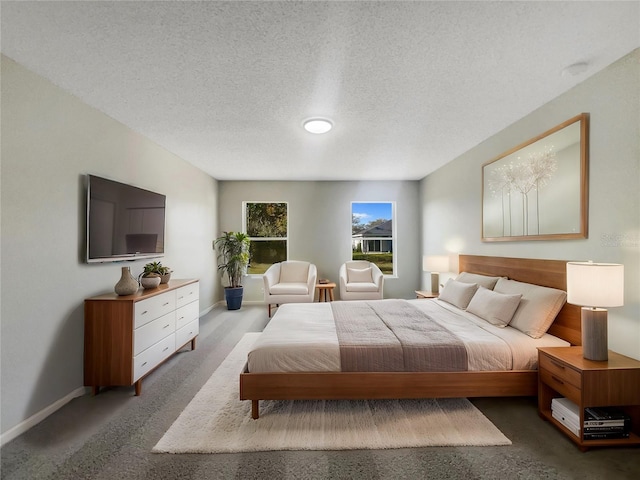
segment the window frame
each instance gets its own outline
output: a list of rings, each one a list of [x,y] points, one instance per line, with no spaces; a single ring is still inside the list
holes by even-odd
[[[289,222],[290,217],[289,212],[289,202],[285,201],[242,201],[242,232],[248,235],[247,214],[247,204],[286,204],[287,223],[286,237],[249,237],[251,242],[272,241],[285,241],[286,249],[285,247],[286,255],[284,261],[289,260],[289,229],[290,231]],[[263,273],[248,273],[248,276],[255,277],[260,277],[264,275],[264,271]]]
[[[392,256],[392,273],[383,273],[384,276],[388,278],[397,278],[397,257],[396,253],[397,249],[397,206],[395,201],[383,200],[374,200],[358,201],[352,200],[350,204],[350,208],[351,226],[350,231],[352,232],[350,240],[351,260],[353,260],[354,245],[353,242],[353,222],[354,204],[390,204],[391,208],[391,219],[392,223],[391,234]],[[367,240],[387,241],[390,239],[386,237],[372,237]]]

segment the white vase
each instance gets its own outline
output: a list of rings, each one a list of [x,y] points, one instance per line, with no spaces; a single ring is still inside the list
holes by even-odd
[[[130,295],[136,292],[139,286],[138,283],[131,274],[130,267],[122,267],[121,278],[116,284],[114,288],[116,294],[123,296],[124,295]]]
[[[148,289],[155,288],[159,286],[161,281],[161,279],[158,275],[158,277],[142,277],[141,280],[141,284],[144,289]]]

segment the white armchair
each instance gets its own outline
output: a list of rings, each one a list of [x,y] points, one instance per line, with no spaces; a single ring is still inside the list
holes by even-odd
[[[384,275],[376,264],[368,261],[358,260],[347,262],[341,266],[339,273],[340,295],[340,300],[371,300],[383,298],[383,293]]]
[[[268,306],[269,317],[271,317],[271,306],[289,303],[310,303],[314,301],[315,289],[317,274],[317,269],[314,264],[304,261],[285,261],[283,262],[274,264],[268,268],[263,277],[264,283],[264,294],[265,302]]]

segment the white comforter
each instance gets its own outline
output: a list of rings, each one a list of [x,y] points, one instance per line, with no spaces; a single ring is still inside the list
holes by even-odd
[[[280,307],[255,344],[248,356],[248,372],[302,372],[341,371],[340,360],[340,350],[330,303],[308,303],[304,304],[285,304]],[[468,370],[474,371],[487,370],[537,370],[537,347],[550,346],[569,346],[568,342],[548,334],[538,339],[534,339],[511,327],[499,328],[474,315],[436,299],[431,300],[417,299],[408,301],[426,313],[440,324],[458,336],[464,343],[468,357]]]

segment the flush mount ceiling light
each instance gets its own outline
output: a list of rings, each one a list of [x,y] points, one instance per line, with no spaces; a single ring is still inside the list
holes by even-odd
[[[316,134],[321,134],[326,133],[332,129],[333,125],[331,121],[327,119],[321,118],[311,118],[303,121],[303,126],[308,132]]]

